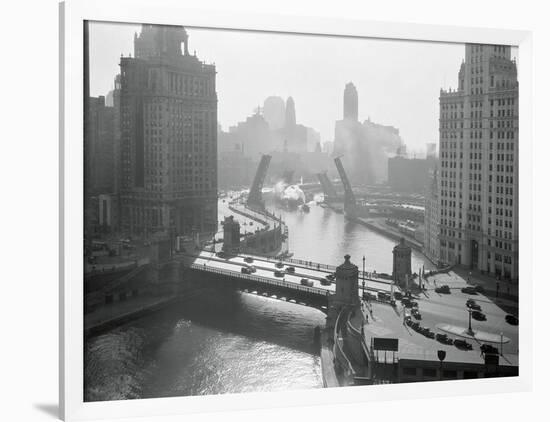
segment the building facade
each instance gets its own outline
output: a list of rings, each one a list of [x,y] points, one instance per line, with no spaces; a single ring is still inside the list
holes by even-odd
[[[140,35],[134,37],[134,57],[121,57],[120,69],[121,180],[120,184],[121,230],[130,234],[147,237],[156,232],[166,232],[172,235],[183,235],[192,233],[215,232],[217,228],[217,99],[215,81],[215,66],[202,63],[195,55],[189,55],[187,34],[184,27],[143,25]]]
[[[458,75],[458,89],[440,92],[440,258],[443,262],[460,264],[505,279],[517,279],[518,275],[518,87],[516,63],[511,58],[510,46],[466,44],[465,57]]]
[[[440,218],[439,211],[439,195],[438,174],[437,167],[430,170],[429,181],[426,188],[425,197],[424,226],[423,252],[431,261],[437,263],[440,258],[439,245],[439,231],[440,233],[439,222]]]

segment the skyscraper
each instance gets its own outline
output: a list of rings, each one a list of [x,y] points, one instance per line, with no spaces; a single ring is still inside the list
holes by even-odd
[[[358,121],[358,94],[356,88],[353,83],[350,82],[346,84],[344,92],[344,104],[343,119],[349,119],[354,121]]]
[[[169,26],[143,25],[139,36],[134,37],[134,57],[122,57],[120,62],[121,72],[120,102],[121,118],[121,220],[122,230],[135,235],[147,236],[155,232],[167,232],[174,234],[217,231],[217,100],[215,83],[216,67],[202,63],[195,55],[189,55],[187,33],[183,27]]]
[[[442,261],[464,265],[507,279],[517,279],[518,275],[518,91],[517,72],[515,60],[511,60],[511,50],[510,46],[467,44],[465,50],[465,60],[460,67],[457,90],[440,91],[440,236],[440,257]]]

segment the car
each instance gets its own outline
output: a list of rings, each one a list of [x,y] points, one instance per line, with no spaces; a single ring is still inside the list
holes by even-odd
[[[334,281],[335,279],[335,274],[333,273],[328,275],[325,277],[329,280]]]
[[[326,277],[321,279],[320,280],[321,285],[328,286],[326,285],[331,285],[332,281]],[[364,299],[366,298],[364,297],[363,297]]]
[[[499,354],[499,350],[494,346],[489,344],[483,344],[480,346],[480,350],[485,354]]]
[[[281,268],[285,265],[280,261],[278,262],[274,265],[278,268]]]
[[[416,331],[420,331],[421,328],[418,322],[412,322],[410,325],[411,328]]]
[[[284,277],[285,273],[282,271],[277,270],[275,271],[274,272],[275,277]]]
[[[251,257],[246,257],[245,256],[244,261],[248,263],[251,263],[255,260]]]
[[[220,258],[224,258],[226,257],[226,253],[222,251],[219,252],[218,253],[217,251],[216,256]]]
[[[286,272],[289,273],[295,273],[295,267],[291,266],[289,266],[286,268]]]
[[[411,301],[411,307],[414,308],[418,308],[418,302],[415,301]]]
[[[419,331],[421,334],[429,338],[435,338],[435,334],[427,327],[422,327]]]
[[[446,294],[450,294],[450,287],[447,285],[444,285],[436,287],[435,292],[437,293]]]
[[[478,294],[474,287],[470,286],[469,286],[461,289],[461,292],[464,293],[474,295]]]
[[[413,309],[411,313],[414,318],[418,320],[421,320],[422,318],[420,313],[416,308],[414,309]]]
[[[515,316],[511,314],[507,314],[505,318],[506,322],[507,322],[511,325],[518,325],[519,322],[518,317]]]
[[[474,302],[470,303],[467,302],[466,305],[469,308],[477,311],[481,311],[481,306],[478,304]]]
[[[241,269],[241,273],[245,274],[249,274],[251,273],[250,269],[246,267],[242,267]]]
[[[484,287],[480,285],[475,285],[477,286],[474,286],[475,291],[479,293],[485,293],[485,291]]]
[[[479,321],[484,321],[487,319],[486,316],[486,315],[479,311],[473,311],[472,314],[472,318],[473,318]]]
[[[454,343],[455,347],[462,349],[471,350],[472,350],[472,345],[468,342],[462,339],[455,339],[453,343]]]
[[[443,333],[440,333],[436,334],[436,340],[440,342],[441,343],[446,344],[448,345],[453,344],[453,340],[447,336],[448,335]]]
[[[394,293],[394,298],[397,300],[402,300],[403,296],[402,292],[396,291]]]
[[[388,301],[390,298],[389,294],[384,292],[378,292],[377,295],[379,301]]]
[[[302,285],[311,287],[313,286],[313,282],[310,280],[306,278],[302,278],[300,282],[301,284]]]
[[[250,272],[251,273],[257,272],[256,271],[256,267],[252,265],[248,265],[247,267]]]
[[[405,323],[407,326],[411,326],[413,323],[413,321],[410,316],[407,315],[405,318]]]

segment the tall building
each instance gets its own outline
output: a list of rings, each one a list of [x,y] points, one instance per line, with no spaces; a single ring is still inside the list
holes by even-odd
[[[285,123],[285,102],[281,97],[277,96],[271,96],[266,98],[263,105],[262,113],[264,118],[268,124],[271,130],[276,130],[284,128]]]
[[[343,115],[344,119],[350,119],[348,120],[358,121],[358,94],[356,88],[353,83],[350,82],[346,84],[344,91],[344,110]]]
[[[518,275],[518,87],[516,63],[511,58],[510,46],[467,44],[465,50],[465,60],[462,64],[458,76],[458,89],[440,92],[440,257],[442,261],[465,265],[505,279],[517,279]]]
[[[175,235],[197,232],[215,232],[217,228],[217,99],[215,81],[215,66],[202,63],[195,55],[189,55],[187,33],[183,27],[169,26],[143,25],[140,34],[134,37],[134,57],[122,57],[120,63],[121,157],[121,229],[132,234],[146,237],[155,232],[166,232]]]
[[[100,194],[110,194],[115,192],[115,125],[115,117],[114,108],[106,106],[104,96],[89,97],[88,124],[88,130],[86,160],[86,182],[88,195],[93,196]]]

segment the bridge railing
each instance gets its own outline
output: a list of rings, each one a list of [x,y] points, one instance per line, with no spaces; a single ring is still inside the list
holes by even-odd
[[[232,277],[244,279],[264,284],[267,284],[279,287],[283,287],[305,292],[321,296],[329,296],[331,292],[328,290],[314,287],[304,286],[300,284],[288,282],[280,280],[275,280],[265,277],[241,273],[233,271],[217,268],[208,267],[200,264],[196,264],[192,263],[189,268]]]

